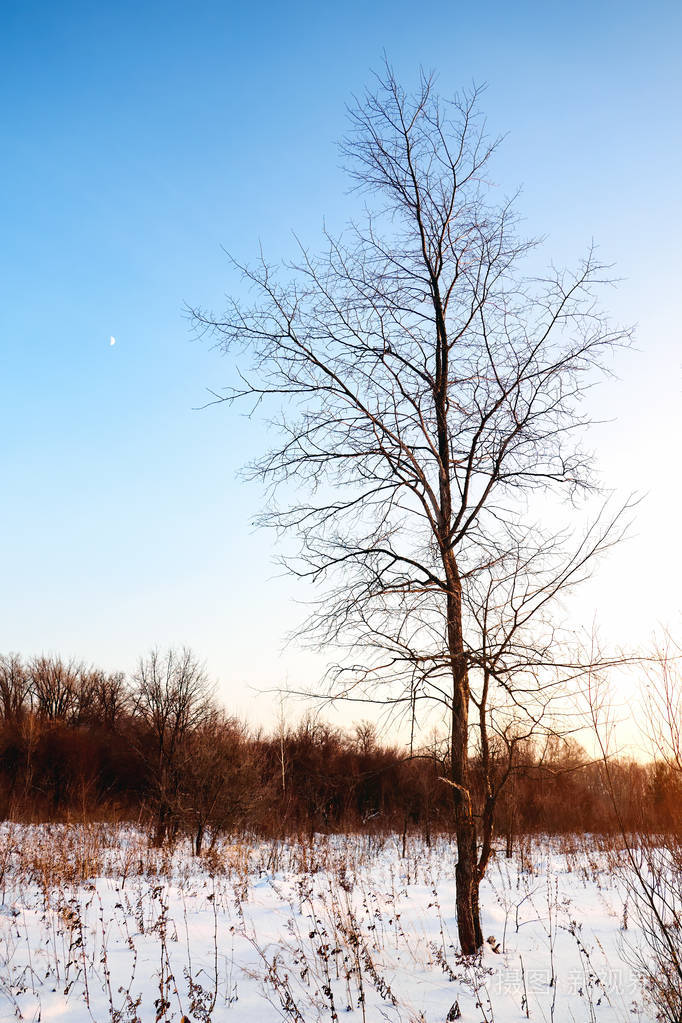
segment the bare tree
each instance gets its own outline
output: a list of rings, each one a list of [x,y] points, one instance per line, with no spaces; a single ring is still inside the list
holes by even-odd
[[[155,649],[145,658],[141,659],[133,680],[131,697],[135,715],[143,727],[141,743],[154,792],[156,816],[154,840],[160,845],[178,823],[179,803],[183,761],[190,752],[188,741],[193,732],[200,728],[211,713],[211,690],[205,670],[189,649],[180,651],[168,650],[164,655]]]
[[[679,668],[682,661],[682,643],[666,630],[661,640],[657,642],[651,656],[644,665],[646,676],[644,691],[643,723],[646,740],[655,760],[661,762],[668,770],[682,777],[682,673]]]
[[[0,712],[5,722],[17,723],[24,716],[30,705],[30,681],[29,674],[19,655],[11,653],[7,655],[0,655]]]
[[[38,716],[47,721],[62,721],[71,720],[78,710],[80,689],[79,684],[82,666],[74,660],[65,661],[60,657],[43,656],[32,658],[28,668],[32,699]]]
[[[483,879],[492,851],[496,805],[506,786],[523,767],[517,756],[522,749],[532,747],[539,753],[538,769],[559,739],[562,747],[570,730],[580,730],[575,723],[573,702],[560,707],[564,697],[590,676],[596,666],[605,667],[623,659],[607,659],[592,644],[587,655],[572,648],[571,632],[559,625],[559,601],[589,576],[596,558],[624,536],[622,508],[609,512],[608,502],[578,541],[568,545],[562,533],[550,533],[538,525],[497,534],[488,562],[478,566],[463,591],[463,603],[466,609],[470,690],[482,786],[480,817],[480,848],[477,865],[478,882]]]
[[[130,704],[129,694],[124,673],[120,672],[107,673],[100,670],[92,671],[93,693],[93,718],[101,726],[113,732],[117,729]]]
[[[577,580],[588,561],[614,541],[619,516],[607,516],[568,553],[558,532],[533,543],[533,499],[550,492],[573,499],[597,489],[592,459],[580,444],[588,420],[580,402],[614,346],[627,340],[627,333],[611,327],[596,305],[594,292],[609,276],[592,250],[573,273],[555,270],[536,281],[523,275],[523,259],[532,245],[517,238],[512,201],[494,204],[486,175],[496,143],[487,139],[475,91],[445,103],[435,93],[432,77],[423,76],[414,97],[404,93],[389,68],[350,110],[351,130],[342,147],[352,180],[371,197],[372,208],[339,239],[325,233],[326,247],[319,258],[302,248],[285,281],[263,258],[255,268],[238,267],[258,296],[252,306],[234,301],[222,317],[194,309],[196,328],[213,331],[221,348],[242,352],[241,386],[216,396],[221,400],[274,401],[279,441],[251,470],[269,486],[273,499],[263,521],[297,538],[299,547],[287,563],[296,574],[322,585],[323,597],[307,623],[307,634],[320,644],[336,643],[346,652],[330,676],[334,696],[390,702],[413,713],[423,706],[445,708],[449,733],[449,783],[452,788],[457,842],[457,918],[462,953],[472,953],[483,943],[478,911],[479,864],[477,822],[470,784],[470,724],[486,719],[491,679],[520,695],[548,660],[540,647],[521,655],[521,639],[563,586]],[[475,612],[486,578],[509,574],[508,562],[530,545],[535,553],[518,561],[512,621],[495,640],[503,658],[483,642]],[[544,565],[545,595],[536,592],[536,569],[546,539],[550,545]]]
[[[76,726],[89,723],[100,714],[109,721],[113,710],[116,714],[123,709],[125,685],[123,674],[107,674],[74,659],[66,661],[60,657],[42,655],[31,660],[24,672],[27,693],[33,707],[41,719],[52,722],[61,721]]]
[[[211,841],[227,829],[243,825],[250,811],[262,795],[263,787],[259,776],[254,744],[250,740],[245,725],[215,710],[190,734],[181,778],[183,813],[192,831],[194,854],[200,856],[207,830],[211,830]]]

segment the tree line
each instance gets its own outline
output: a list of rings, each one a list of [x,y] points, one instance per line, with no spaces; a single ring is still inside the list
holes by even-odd
[[[313,717],[266,732],[227,714],[218,704],[203,668],[189,650],[149,653],[130,677],[57,657],[0,655],[0,816],[26,820],[87,819],[140,820],[158,845],[188,835],[197,855],[220,835],[248,832],[268,837],[342,831],[421,833],[427,839],[453,830],[447,741],[413,753],[381,741],[373,725],[365,722],[345,731]],[[500,793],[494,808],[494,833],[505,838],[508,853],[519,836],[537,832],[596,832],[614,829],[611,794],[605,783],[603,763],[594,763],[575,741],[554,736],[541,742],[530,738],[509,747],[495,746],[487,752]],[[681,796],[679,778],[663,761],[653,765],[616,759],[609,766],[609,786],[619,788],[623,819],[631,829],[668,830],[676,825]],[[484,814],[490,763],[484,769],[475,750],[469,760],[475,815]]]

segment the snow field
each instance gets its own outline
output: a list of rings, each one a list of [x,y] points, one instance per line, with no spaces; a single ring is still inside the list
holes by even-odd
[[[223,841],[198,860],[183,843],[171,851],[151,849],[139,830],[106,826],[25,826],[6,824],[0,828],[0,1020],[141,1023],[149,1021],[218,1021],[320,1023],[343,1018],[364,1023],[438,1023],[457,1018],[474,1023],[508,1023],[525,1020],[588,1023],[653,1021],[627,959],[639,936],[628,916],[615,868],[618,852],[589,841],[525,841],[515,859],[494,858],[481,891],[484,933],[494,939],[474,962],[459,957],[454,904],[455,848],[444,838],[427,847],[418,837],[408,840],[404,858],[399,839],[365,836],[317,836],[305,842]]]

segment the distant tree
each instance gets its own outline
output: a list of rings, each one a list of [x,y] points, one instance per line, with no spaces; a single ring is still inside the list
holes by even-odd
[[[94,723],[107,730],[112,732],[118,729],[125,715],[130,709],[130,694],[124,673],[120,672],[109,673],[99,670],[92,670],[91,675],[91,712]]]
[[[142,729],[140,745],[149,775],[155,810],[155,842],[160,845],[178,826],[183,763],[190,754],[188,742],[193,733],[200,729],[212,711],[212,690],[204,668],[189,649],[170,650],[163,654],[155,650],[141,660],[132,681],[131,696],[133,711]]]
[[[0,711],[5,722],[17,723],[29,707],[31,686],[29,674],[18,654],[0,655]]]
[[[222,832],[243,827],[263,795],[263,787],[255,744],[251,740],[244,725],[218,711],[213,711],[202,724],[192,730],[187,740],[181,775],[181,801],[183,815],[192,833],[195,856],[200,856],[208,829],[213,840]]]
[[[73,660],[65,661],[61,657],[39,656],[30,661],[28,669],[32,699],[38,716],[46,721],[64,721],[78,714],[79,699],[81,688],[79,684],[80,680],[81,665]]]
[[[417,713],[422,706],[443,708],[450,737],[448,779],[452,790],[458,857],[456,877],[458,930],[462,953],[474,953],[483,941],[478,908],[478,822],[470,781],[470,734],[487,712],[486,675],[502,690],[520,689],[509,702],[524,705],[523,691],[542,670],[541,644],[525,661],[520,648],[530,642],[531,625],[560,587],[580,575],[580,567],[612,542],[618,530],[617,516],[606,518],[582,545],[567,553],[557,531],[536,529],[533,495],[551,493],[573,499],[597,488],[593,462],[579,441],[589,420],[580,403],[614,346],[627,340],[627,333],[611,327],[596,305],[594,292],[609,277],[592,250],[573,273],[553,269],[535,281],[524,274],[522,261],[532,245],[518,240],[512,202],[494,200],[488,164],[497,144],[487,139],[474,92],[446,104],[435,93],[432,78],[424,76],[414,96],[407,95],[389,69],[350,111],[351,131],[343,146],[352,181],[371,198],[372,209],[340,239],[328,235],[320,258],[303,249],[287,283],[264,258],[256,268],[240,267],[256,297],[253,306],[234,301],[222,317],[194,310],[197,329],[213,331],[220,347],[245,353],[240,385],[220,400],[276,403],[270,436],[281,438],[251,471],[284,500],[265,514],[264,521],[297,537],[297,554],[287,562],[296,574],[328,586],[307,627],[318,644],[335,643],[349,652],[331,678],[334,696],[393,703]],[[507,576],[509,559],[518,560],[516,595],[525,607],[507,606],[517,641],[512,651],[503,629],[504,659],[484,644],[469,598],[481,579],[497,569]],[[535,564],[545,548],[546,600],[533,596]],[[524,588],[524,564],[534,565]]]

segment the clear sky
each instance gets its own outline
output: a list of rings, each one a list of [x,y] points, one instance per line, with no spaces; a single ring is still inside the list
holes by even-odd
[[[59,652],[127,671],[150,645],[189,644],[207,663],[229,708],[268,723],[273,700],[256,689],[315,680],[320,664],[281,643],[301,614],[293,601],[306,593],[275,574],[273,537],[250,528],[260,503],[258,489],[236,481],[238,467],[263,445],[262,429],[226,407],[194,410],[231,378],[228,361],[190,339],[183,303],[220,307],[224,290],[234,288],[221,246],[248,260],[262,243],[272,258],[292,252],[291,229],[314,246],[323,219],[341,226],[350,204],[334,143],[345,131],[345,103],[366,84],[384,49],[408,86],[420,64],[438,71],[443,94],[475,81],[489,84],[483,101],[492,133],[509,133],[494,167],[502,190],[524,189],[519,204],[530,234],[546,235],[546,257],[565,264],[578,258],[593,238],[624,282],[605,299],[618,321],[637,323],[638,350],[617,360],[619,380],[595,394],[595,411],[612,422],[593,430],[606,482],[623,492],[647,492],[630,543],[615,555],[578,608],[587,623],[596,613],[610,635],[637,642],[662,620],[682,632],[682,555],[680,539],[682,400],[681,288],[682,4],[671,1],[463,2],[285,3],[61,3],[6,0],[2,9],[2,109],[0,301],[0,566],[0,651]]]

